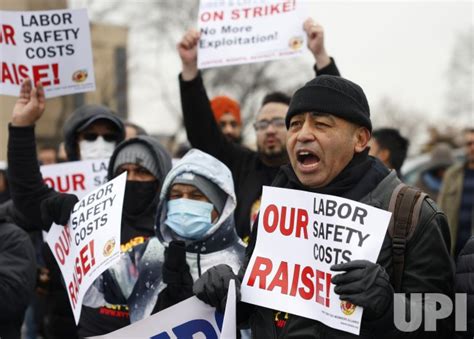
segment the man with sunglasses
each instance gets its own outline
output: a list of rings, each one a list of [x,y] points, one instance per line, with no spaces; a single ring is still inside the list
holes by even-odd
[[[66,122],[63,129],[66,153],[69,161],[109,158],[112,154],[117,144],[124,140],[125,136],[125,129],[121,120],[107,107],[98,105],[86,105],[76,109]]]
[[[288,96],[278,92],[268,94],[263,101],[254,125],[257,138],[257,152],[251,150],[227,140],[214,119],[213,114],[200,72],[197,66],[197,46],[201,35],[195,30],[191,29],[184,35],[177,48],[182,64],[182,71],[179,77],[181,98],[185,128],[191,145],[212,155],[228,166],[232,172],[236,190],[237,202],[235,213],[236,229],[238,234],[244,241],[248,241],[252,225],[259,208],[262,186],[271,184],[281,165],[288,163],[286,148],[286,130],[284,121],[290,100]],[[316,75],[324,74],[339,75],[339,71],[335,65],[334,60],[329,57],[324,47],[324,33],[321,26],[314,23],[312,19],[307,19],[304,24],[308,39],[308,47],[315,57],[316,63],[315,67]]]

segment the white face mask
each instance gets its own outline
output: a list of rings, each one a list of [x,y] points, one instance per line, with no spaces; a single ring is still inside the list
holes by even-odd
[[[90,160],[107,158],[111,157],[117,143],[113,141],[111,142],[105,141],[102,136],[98,136],[96,140],[92,141],[83,140],[79,142],[79,145],[81,160]]]

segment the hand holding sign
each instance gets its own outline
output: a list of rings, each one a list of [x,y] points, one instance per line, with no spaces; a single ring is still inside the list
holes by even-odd
[[[182,62],[182,74],[183,80],[187,81],[191,80],[195,78],[198,72],[197,61],[197,47],[200,36],[200,33],[194,29],[189,29],[183,37],[181,41],[177,45],[177,49]]]
[[[75,204],[79,201],[75,194],[60,193],[42,201],[40,206],[42,223],[45,228],[48,229],[50,228],[53,222],[59,225],[66,225],[68,221]]]
[[[22,82],[21,86],[20,95],[14,107],[12,115],[12,126],[21,127],[33,126],[42,115],[45,109],[45,96],[43,86],[38,82],[35,89],[32,85],[32,81],[28,78]]]
[[[336,285],[334,292],[340,295],[340,299],[364,308],[364,318],[371,320],[379,319],[392,306],[394,293],[389,277],[384,268],[379,265],[366,260],[355,260],[350,262],[331,266],[331,270],[336,271],[345,271],[347,272],[332,277],[331,282]]]
[[[193,291],[198,298],[204,302],[216,308],[219,312],[223,312],[225,308],[230,281],[234,280],[236,285],[237,301],[240,301],[240,279],[235,275],[230,266],[224,264],[220,264],[211,268],[202,275],[194,284]]]

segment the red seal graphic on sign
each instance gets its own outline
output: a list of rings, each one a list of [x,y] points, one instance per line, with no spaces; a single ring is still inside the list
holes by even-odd
[[[110,256],[112,253],[115,247],[115,245],[116,243],[114,238],[108,240],[105,245],[103,249],[103,255],[106,257]]]
[[[79,70],[73,73],[72,78],[73,81],[77,83],[79,83],[83,82],[87,79],[88,75],[88,74],[87,70],[83,69],[84,70]]]
[[[349,316],[353,314],[356,308],[357,307],[353,304],[349,302],[345,301],[341,301],[341,309],[344,314]]]

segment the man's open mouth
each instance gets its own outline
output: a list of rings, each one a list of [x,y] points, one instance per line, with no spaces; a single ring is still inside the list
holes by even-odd
[[[316,165],[319,163],[320,159],[316,154],[311,152],[312,151],[305,150],[301,150],[297,152],[297,161],[304,167],[311,167]]]

